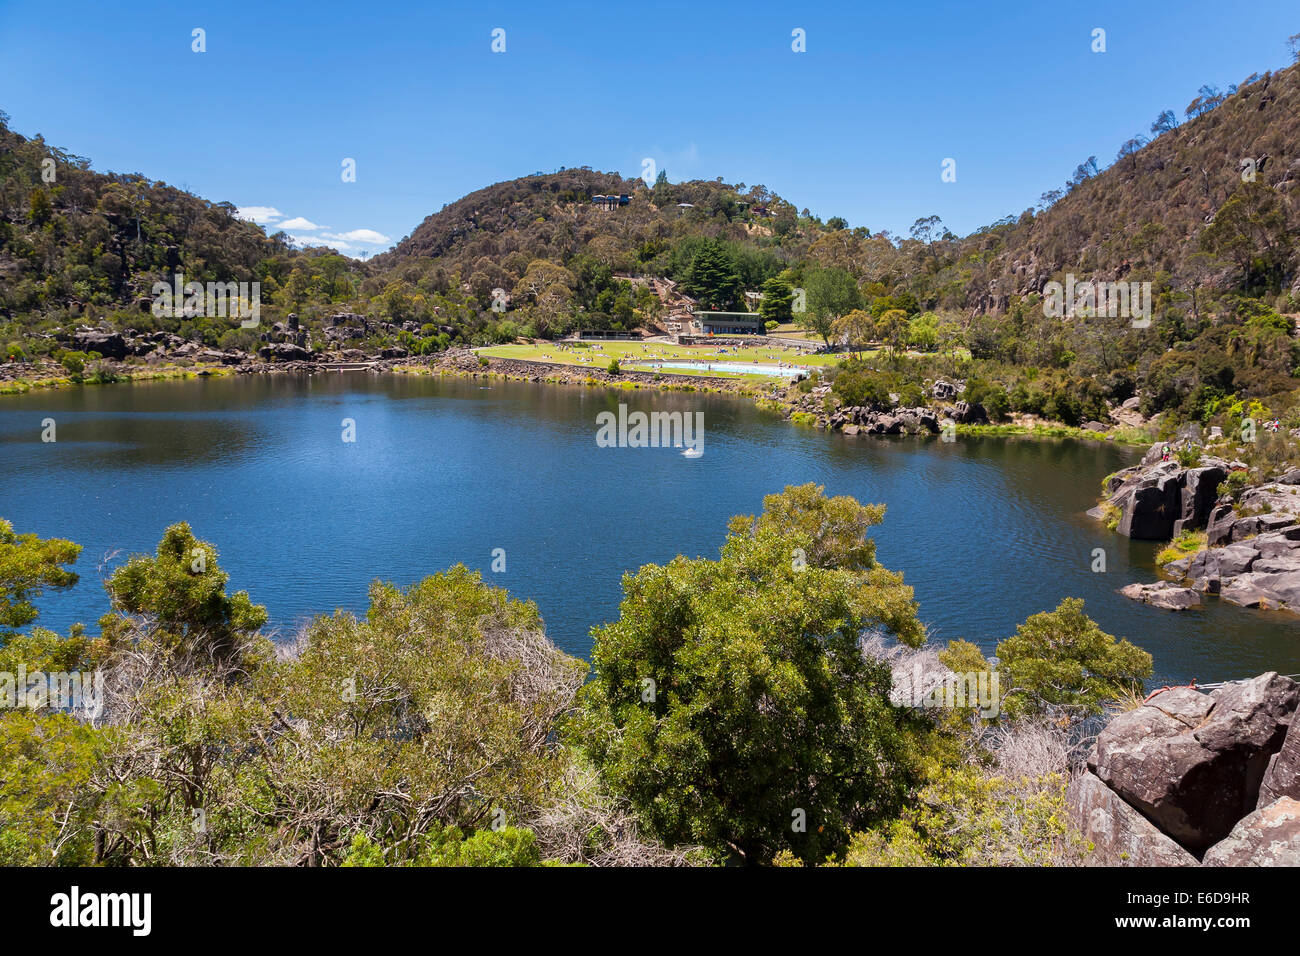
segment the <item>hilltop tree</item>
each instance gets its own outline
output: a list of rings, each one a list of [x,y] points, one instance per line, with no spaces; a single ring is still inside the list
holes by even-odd
[[[1130,168],[1136,170],[1136,154],[1147,144],[1148,140],[1141,136],[1134,136],[1123,143],[1120,147],[1117,154],[1117,161],[1121,161],[1129,157],[1133,157]]]
[[[912,239],[928,244],[943,234],[942,222],[939,216],[932,215],[927,217],[916,219],[910,229],[910,235]]]
[[[672,198],[672,188],[670,183],[666,174],[666,170],[660,169],[657,175],[652,189],[653,197],[653,201],[658,205],[662,206],[671,202]]]
[[[1086,160],[1077,166],[1072,177],[1067,183],[1067,187],[1071,189],[1081,184],[1091,178],[1097,175],[1098,171],[1098,165],[1095,156],[1091,156]]]
[[[1211,85],[1203,85],[1199,90],[1197,95],[1185,109],[1185,114],[1188,119],[1192,119],[1198,117],[1220,105],[1226,97],[1215,87]]]
[[[1166,109],[1160,113],[1150,128],[1150,132],[1153,137],[1157,137],[1173,130],[1177,128],[1179,124],[1173,111]]]
[[[1038,207],[1041,210],[1045,210],[1054,204],[1065,194],[1063,189],[1053,189],[1043,192],[1040,196]]]

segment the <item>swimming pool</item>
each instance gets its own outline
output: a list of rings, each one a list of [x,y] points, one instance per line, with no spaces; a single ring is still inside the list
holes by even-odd
[[[755,374],[768,376],[793,378],[798,375],[808,373],[809,369],[792,366],[779,367],[775,365],[718,361],[714,362],[666,362],[638,363],[631,367],[638,371],[651,371],[663,369],[683,369],[699,371],[708,371],[729,372],[739,374]]]

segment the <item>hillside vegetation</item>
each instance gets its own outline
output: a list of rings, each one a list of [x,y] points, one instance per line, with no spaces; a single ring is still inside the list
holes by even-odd
[[[74,584],[78,545],[15,530],[0,518],[0,673],[34,675],[29,683],[0,688],[0,865],[217,866],[840,864],[1068,865],[1079,857],[1062,810],[1070,727],[1138,688],[1151,671],[1151,656],[1100,631],[1075,600],[1030,618],[998,647],[1001,675],[969,645],[949,645],[951,665],[983,674],[982,694],[946,702],[940,681],[956,679],[926,642],[910,586],[878,562],[869,532],[885,511],[807,484],[765,497],[762,514],[734,517],[716,559],[679,557],[625,576],[618,620],[593,631],[595,673],[551,644],[535,604],[512,598],[460,564],[405,588],[374,581],[367,613],[318,616],[278,647],[262,633],[269,613],[245,591],[230,592],[215,549],[180,522],[165,531],[155,554],[131,556],[106,578],[107,609],[94,636],[78,625],[66,636],[36,626],[32,600]],[[924,661],[927,682],[898,697],[899,678]]]
[[[970,382],[965,397],[992,421],[1031,414],[1073,425],[1108,418],[1121,403],[1136,397],[1141,416],[1233,426],[1251,406],[1300,428],[1296,391],[1300,155],[1300,66],[1251,77],[1226,92],[1203,87],[1178,117],[1172,109],[1156,117],[1149,134],[1124,142],[1108,169],[1090,157],[1035,207],[959,238],[933,216],[918,218],[906,238],[812,215],[764,186],[715,180],[671,183],[662,171],[653,186],[584,167],[536,174],[481,189],[433,213],[390,251],[363,263],[324,249],[297,250],[236,217],[229,203],[214,204],[140,175],[96,174],[86,161],[0,127],[0,273],[0,345],[15,362],[63,357],[81,341],[70,331],[81,326],[172,334],[170,341],[131,341],[126,363],[183,355],[182,342],[228,364],[289,358],[429,355],[457,345],[482,346],[597,329],[655,331],[680,308],[759,309],[769,325],[793,322],[856,355],[872,345],[874,358],[846,360],[836,396],[887,404],[891,395],[915,397],[939,377]],[[151,284],[179,270],[197,281],[259,280],[263,321],[256,331],[223,316],[157,317],[149,310]],[[1150,323],[1096,309],[1054,314],[1043,298],[1049,282],[1149,282]],[[596,205],[596,195],[626,196],[626,205]]]

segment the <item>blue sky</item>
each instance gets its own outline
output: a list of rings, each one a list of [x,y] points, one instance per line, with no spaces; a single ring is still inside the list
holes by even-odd
[[[352,255],[377,253],[413,230],[426,215],[484,185],[536,171],[583,165],[635,177],[648,156],[672,179],[715,178],[766,186],[820,216],[842,215],[853,225],[904,233],[916,218],[936,213],[958,234],[1030,207],[1089,155],[1108,165],[1121,141],[1146,130],[1162,108],[1181,112],[1203,83],[1222,87],[1287,63],[1286,36],[1300,31],[1300,7],[1294,1],[1138,3],[932,2],[578,4],[574,3],[142,2],[133,4],[0,0],[0,103],[15,129],[91,159],[96,169],[143,173],[216,201],[227,200],[300,237],[320,237]],[[191,51],[193,28],[206,30],[206,53]],[[956,159],[956,182],[941,182],[941,162]],[[1092,53],[1092,30],[1106,30],[1106,53]],[[492,29],[505,29],[506,52],[492,53]],[[340,179],[343,158],[356,160],[356,182]],[[806,32],[806,53],[791,51],[793,29]]]

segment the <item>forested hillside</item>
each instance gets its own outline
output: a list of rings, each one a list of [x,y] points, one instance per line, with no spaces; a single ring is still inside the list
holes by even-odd
[[[972,273],[961,304],[970,309],[1006,308],[1013,296],[1031,294],[1064,269],[1101,278],[1162,277],[1184,292],[1213,281],[1260,294],[1295,288],[1294,240],[1300,224],[1300,69],[1250,77],[1228,95],[1205,87],[1186,109],[1187,121],[1180,125],[1171,109],[1155,118],[1148,137],[1138,135],[1121,145],[1113,165],[1100,172],[1086,160],[1063,188],[1042,197],[1050,207],[967,238],[959,245]]]
[[[921,307],[1000,313],[1066,270],[1101,280],[1139,275],[1187,292],[1201,285],[1235,286],[1252,293],[1291,291],[1295,282],[1294,237],[1300,218],[1294,192],[1300,179],[1300,71],[1295,67],[1250,78],[1226,94],[1206,87],[1186,107],[1181,125],[1172,108],[1155,117],[1150,132],[1120,144],[1115,162],[1101,170],[1091,156],[1033,207],[959,239],[934,216],[918,218],[906,238],[795,213],[795,207],[762,187],[706,182],[645,184],[582,168],[526,177],[477,191],[428,218],[392,251],[374,261],[387,268],[425,256],[485,283],[512,288],[535,258],[566,264],[585,253],[620,271],[675,272],[671,248],[685,237],[711,237],[750,248],[769,267],[806,262],[848,269],[863,288],[880,283],[890,292],[909,293]],[[630,205],[610,211],[589,204],[589,196],[610,193],[630,195]],[[770,274],[745,277],[755,287]]]
[[[229,203],[212,203],[140,174],[103,174],[91,170],[89,161],[47,144],[40,136],[29,140],[9,129],[7,116],[0,111],[0,277],[0,314],[20,316],[125,308],[150,298],[152,282],[182,268],[197,280],[254,280],[264,259],[288,252],[284,242],[267,237],[259,227],[234,217],[235,207]]]
[[[905,238],[812,215],[763,186],[717,180],[670,183],[662,170],[653,185],[584,167],[531,175],[478,190],[428,217],[392,250],[364,263],[325,249],[297,250],[236,217],[230,203],[214,204],[143,176],[94,173],[86,161],[0,127],[0,346],[13,361],[58,357],[81,342],[70,330],[80,326],[172,336],[149,360],[184,358],[179,342],[229,364],[289,358],[428,355],[452,347],[558,337],[579,329],[652,330],[683,294],[707,308],[760,310],[769,324],[796,322],[831,345],[884,350],[837,387],[845,399],[888,396],[943,374],[973,379],[992,420],[1023,412],[1078,425],[1138,396],[1142,413],[1208,422],[1253,400],[1278,417],[1291,416],[1295,381],[1300,158],[1300,66],[1248,78],[1224,93],[1204,86],[1178,116],[1172,108],[1154,119],[1149,134],[1127,140],[1108,169],[1091,156],[1034,208],[958,238],[935,215],[918,218]],[[158,318],[149,312],[151,284],[180,270],[195,281],[259,281],[263,321],[258,331],[221,316]],[[1150,283],[1151,323],[1132,323],[1126,315],[1053,316],[1041,297],[1049,282]],[[154,342],[128,337],[126,361],[142,361]],[[674,297],[631,277],[670,278]]]

